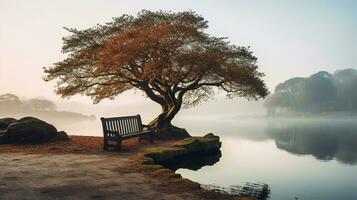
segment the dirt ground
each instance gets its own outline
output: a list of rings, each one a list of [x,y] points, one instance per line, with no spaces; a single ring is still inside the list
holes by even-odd
[[[103,137],[83,136],[74,136],[70,135],[69,140],[65,141],[59,141],[42,144],[22,145],[0,145],[0,153],[11,153],[34,154],[63,154],[67,153],[82,154],[100,154],[104,153],[102,149],[103,145]],[[125,155],[133,154],[141,149],[147,147],[147,146],[158,145],[159,142],[154,142],[154,144],[150,144],[148,141],[144,140],[142,142],[138,142],[138,139],[134,138],[129,140],[124,141],[122,145],[122,150],[119,152],[114,149],[114,148],[109,151],[116,154]],[[170,141],[166,141],[165,143],[170,143]]]
[[[123,143],[123,150],[119,152],[115,151],[107,152],[102,152],[102,138],[98,137],[76,136],[71,136],[69,141],[54,142],[49,144],[29,145],[0,145],[0,199],[5,200],[22,199],[20,200],[65,199],[133,199],[137,200],[144,199],[166,199],[170,200],[181,199],[227,199],[222,196],[199,189],[199,184],[181,178],[169,179],[159,176],[153,176],[134,169],[132,158],[140,149],[159,144],[151,144],[147,142],[139,143],[135,140],[127,141]],[[166,145],[171,142],[169,141],[158,145]]]
[[[121,173],[118,169],[126,166],[130,161],[126,158],[121,156],[105,155],[91,155],[69,154],[58,155],[40,154],[29,155],[13,154],[2,154],[0,158],[0,199],[6,200],[21,199],[31,199],[35,200],[48,199],[147,199],[201,199],[191,193],[183,193],[175,194],[163,193],[158,187],[161,181],[141,173]]]

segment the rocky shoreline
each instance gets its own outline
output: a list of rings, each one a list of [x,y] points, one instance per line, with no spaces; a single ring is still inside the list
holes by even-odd
[[[0,145],[0,153],[4,159],[0,160],[4,173],[12,170],[6,166],[16,162],[20,162],[22,168],[11,172],[13,178],[21,179],[26,186],[27,181],[31,181],[23,190],[35,192],[34,199],[46,199],[48,195],[38,191],[30,185],[37,182],[57,181],[66,185],[60,188],[68,188],[74,179],[84,183],[90,181],[94,182],[89,187],[90,191],[81,191],[84,193],[92,194],[96,187],[100,188],[104,183],[98,186],[92,179],[102,180],[104,176],[100,175],[91,175],[93,170],[97,173],[101,174],[105,165],[115,165],[111,171],[106,171],[108,179],[105,184],[123,184],[129,186],[137,184],[145,184],[146,191],[153,191],[149,194],[145,194],[140,190],[121,189],[120,187],[112,187],[120,197],[121,194],[129,198],[147,199],[143,197],[154,198],[153,194],[157,192],[165,194],[162,199],[248,199],[224,194],[202,188],[200,184],[182,177],[174,171],[162,165],[163,161],[170,161],[183,156],[189,156],[196,153],[209,152],[220,147],[219,137],[210,134],[203,137],[195,137],[189,138],[179,141],[155,141],[154,145],[146,141],[138,143],[136,139],[125,141],[123,145],[123,150],[119,152],[115,151],[105,152],[102,151],[102,137],[80,136],[69,136],[69,140],[57,141],[53,141],[48,143],[19,145],[13,144]],[[51,173],[48,168],[68,156],[75,160],[77,169],[79,169],[80,174],[88,174],[85,176],[76,176],[75,171],[71,172],[70,166],[74,165],[67,159],[69,163],[63,163],[62,170],[68,171],[66,177]],[[41,159],[36,163],[36,168],[45,170],[42,173],[43,178],[34,180],[30,175],[29,180],[23,179],[21,170],[28,170],[28,165],[36,161],[37,156],[33,157],[32,155],[38,155]],[[88,199],[71,190],[63,189],[60,195],[67,195],[70,197],[79,197],[79,199]],[[95,155],[95,159],[105,159],[107,163],[96,163],[89,155]],[[105,200],[110,193],[104,191],[99,191]],[[117,177],[131,177],[118,182]],[[8,189],[6,185],[1,185],[0,189],[5,191]],[[128,190],[133,194],[128,196]],[[41,157],[46,157],[45,162]],[[48,181],[47,177],[53,177]],[[50,174],[45,174],[46,170]],[[20,190],[18,195],[22,194]],[[106,159],[109,155],[110,159]],[[87,172],[87,168],[91,170]]]
[[[192,155],[203,154],[207,154],[207,152],[219,151],[221,144],[219,137],[210,133],[202,137],[192,137],[181,140],[178,141],[169,146],[160,146],[143,149],[137,156],[137,160],[143,165],[152,165],[173,162],[184,157],[189,157]]]

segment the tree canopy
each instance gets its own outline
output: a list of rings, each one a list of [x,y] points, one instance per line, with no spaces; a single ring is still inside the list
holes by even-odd
[[[96,104],[104,98],[111,99],[125,91],[132,89],[137,89],[144,92],[148,98],[161,105],[162,113],[155,122],[164,122],[168,125],[179,110],[182,104],[187,107],[194,106],[211,98],[218,92],[225,92],[228,97],[245,97],[249,99],[256,99],[267,95],[268,91],[262,78],[265,74],[258,72],[257,59],[249,48],[232,45],[224,38],[211,36],[204,32],[208,27],[208,22],[201,16],[192,11],[179,12],[175,13],[162,11],[155,12],[144,10],[135,16],[125,15],[115,18],[109,23],[82,30],[71,28],[66,28],[71,34],[63,39],[64,44],[62,50],[66,54],[67,58],[45,69],[45,81],[57,79],[56,93],[63,97],[67,97],[79,94],[90,96]]]
[[[272,110],[278,109],[279,108],[286,112],[290,111],[305,112],[315,112],[338,111],[348,111],[353,112],[357,111],[357,93],[355,88],[357,87],[357,71],[353,69],[346,69],[342,70],[338,70],[333,74],[323,71],[314,74],[306,78],[297,77],[299,78],[293,78],[277,85],[275,89],[275,93],[266,99],[265,106]]]

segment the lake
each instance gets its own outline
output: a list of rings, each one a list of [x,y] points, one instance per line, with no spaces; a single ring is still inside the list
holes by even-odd
[[[262,118],[257,119],[227,118],[218,120],[177,120],[175,124],[186,129],[194,135],[202,135],[211,132],[221,137],[222,146],[220,155],[215,157],[204,166],[196,166],[190,169],[181,168],[177,170],[182,176],[205,185],[216,187],[232,188],[252,183],[267,184],[270,190],[269,199],[278,200],[293,200],[297,199],[306,200],[327,200],[331,199],[350,200],[357,200],[357,119],[266,119]],[[100,122],[96,121],[87,126],[76,122],[70,127],[81,126],[83,131],[95,130],[100,133]],[[197,162],[203,162],[198,157]],[[80,128],[77,133],[81,133]]]
[[[311,119],[307,120],[297,119],[293,120],[281,119],[272,120],[260,119],[254,120],[228,119],[218,121],[187,123],[190,132],[206,132],[211,131],[220,136],[222,141],[221,158],[212,166],[204,166],[196,171],[187,169],[178,169],[178,173],[184,177],[203,184],[214,185],[226,187],[237,185],[244,185],[248,182],[253,183],[267,183],[270,189],[270,199],[278,200],[299,199],[325,200],[330,199],[357,200],[357,120],[322,119],[318,120]]]

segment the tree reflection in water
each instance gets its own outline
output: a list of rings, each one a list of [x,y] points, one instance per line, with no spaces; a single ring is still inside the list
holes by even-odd
[[[174,171],[181,168],[182,169],[188,169],[196,171],[200,169],[205,166],[211,166],[218,162],[220,160],[221,156],[221,151],[219,149],[211,151],[202,153],[198,153],[186,155],[177,158],[177,159],[161,163],[160,164],[167,168],[168,168]]]
[[[237,197],[253,197],[254,199],[261,200],[265,200],[269,199],[270,195],[270,189],[268,185],[269,184],[261,183],[251,183],[247,182],[244,186],[240,186],[236,185],[228,187],[222,187],[214,185],[203,185],[202,187],[209,190],[215,190],[215,191],[230,195]]]
[[[172,160],[168,162],[159,163],[165,167],[175,171],[179,169],[187,169],[196,171],[200,169],[205,166],[212,166],[220,160],[221,156],[221,150],[215,150],[209,152],[192,154],[184,156],[179,157],[178,159]],[[239,186],[237,185],[231,186],[227,188],[214,185],[202,185],[202,187],[207,189],[212,190],[229,195],[243,197],[253,197],[258,200],[265,200],[269,198],[270,190],[267,184],[261,183],[247,183],[243,186]]]
[[[266,132],[268,136],[274,139],[277,147],[291,153],[299,155],[312,155],[320,160],[330,160],[335,159],[341,163],[350,164],[357,164],[357,124],[355,121],[347,120],[336,121],[326,120],[310,120],[280,121],[274,120],[269,123]]]

